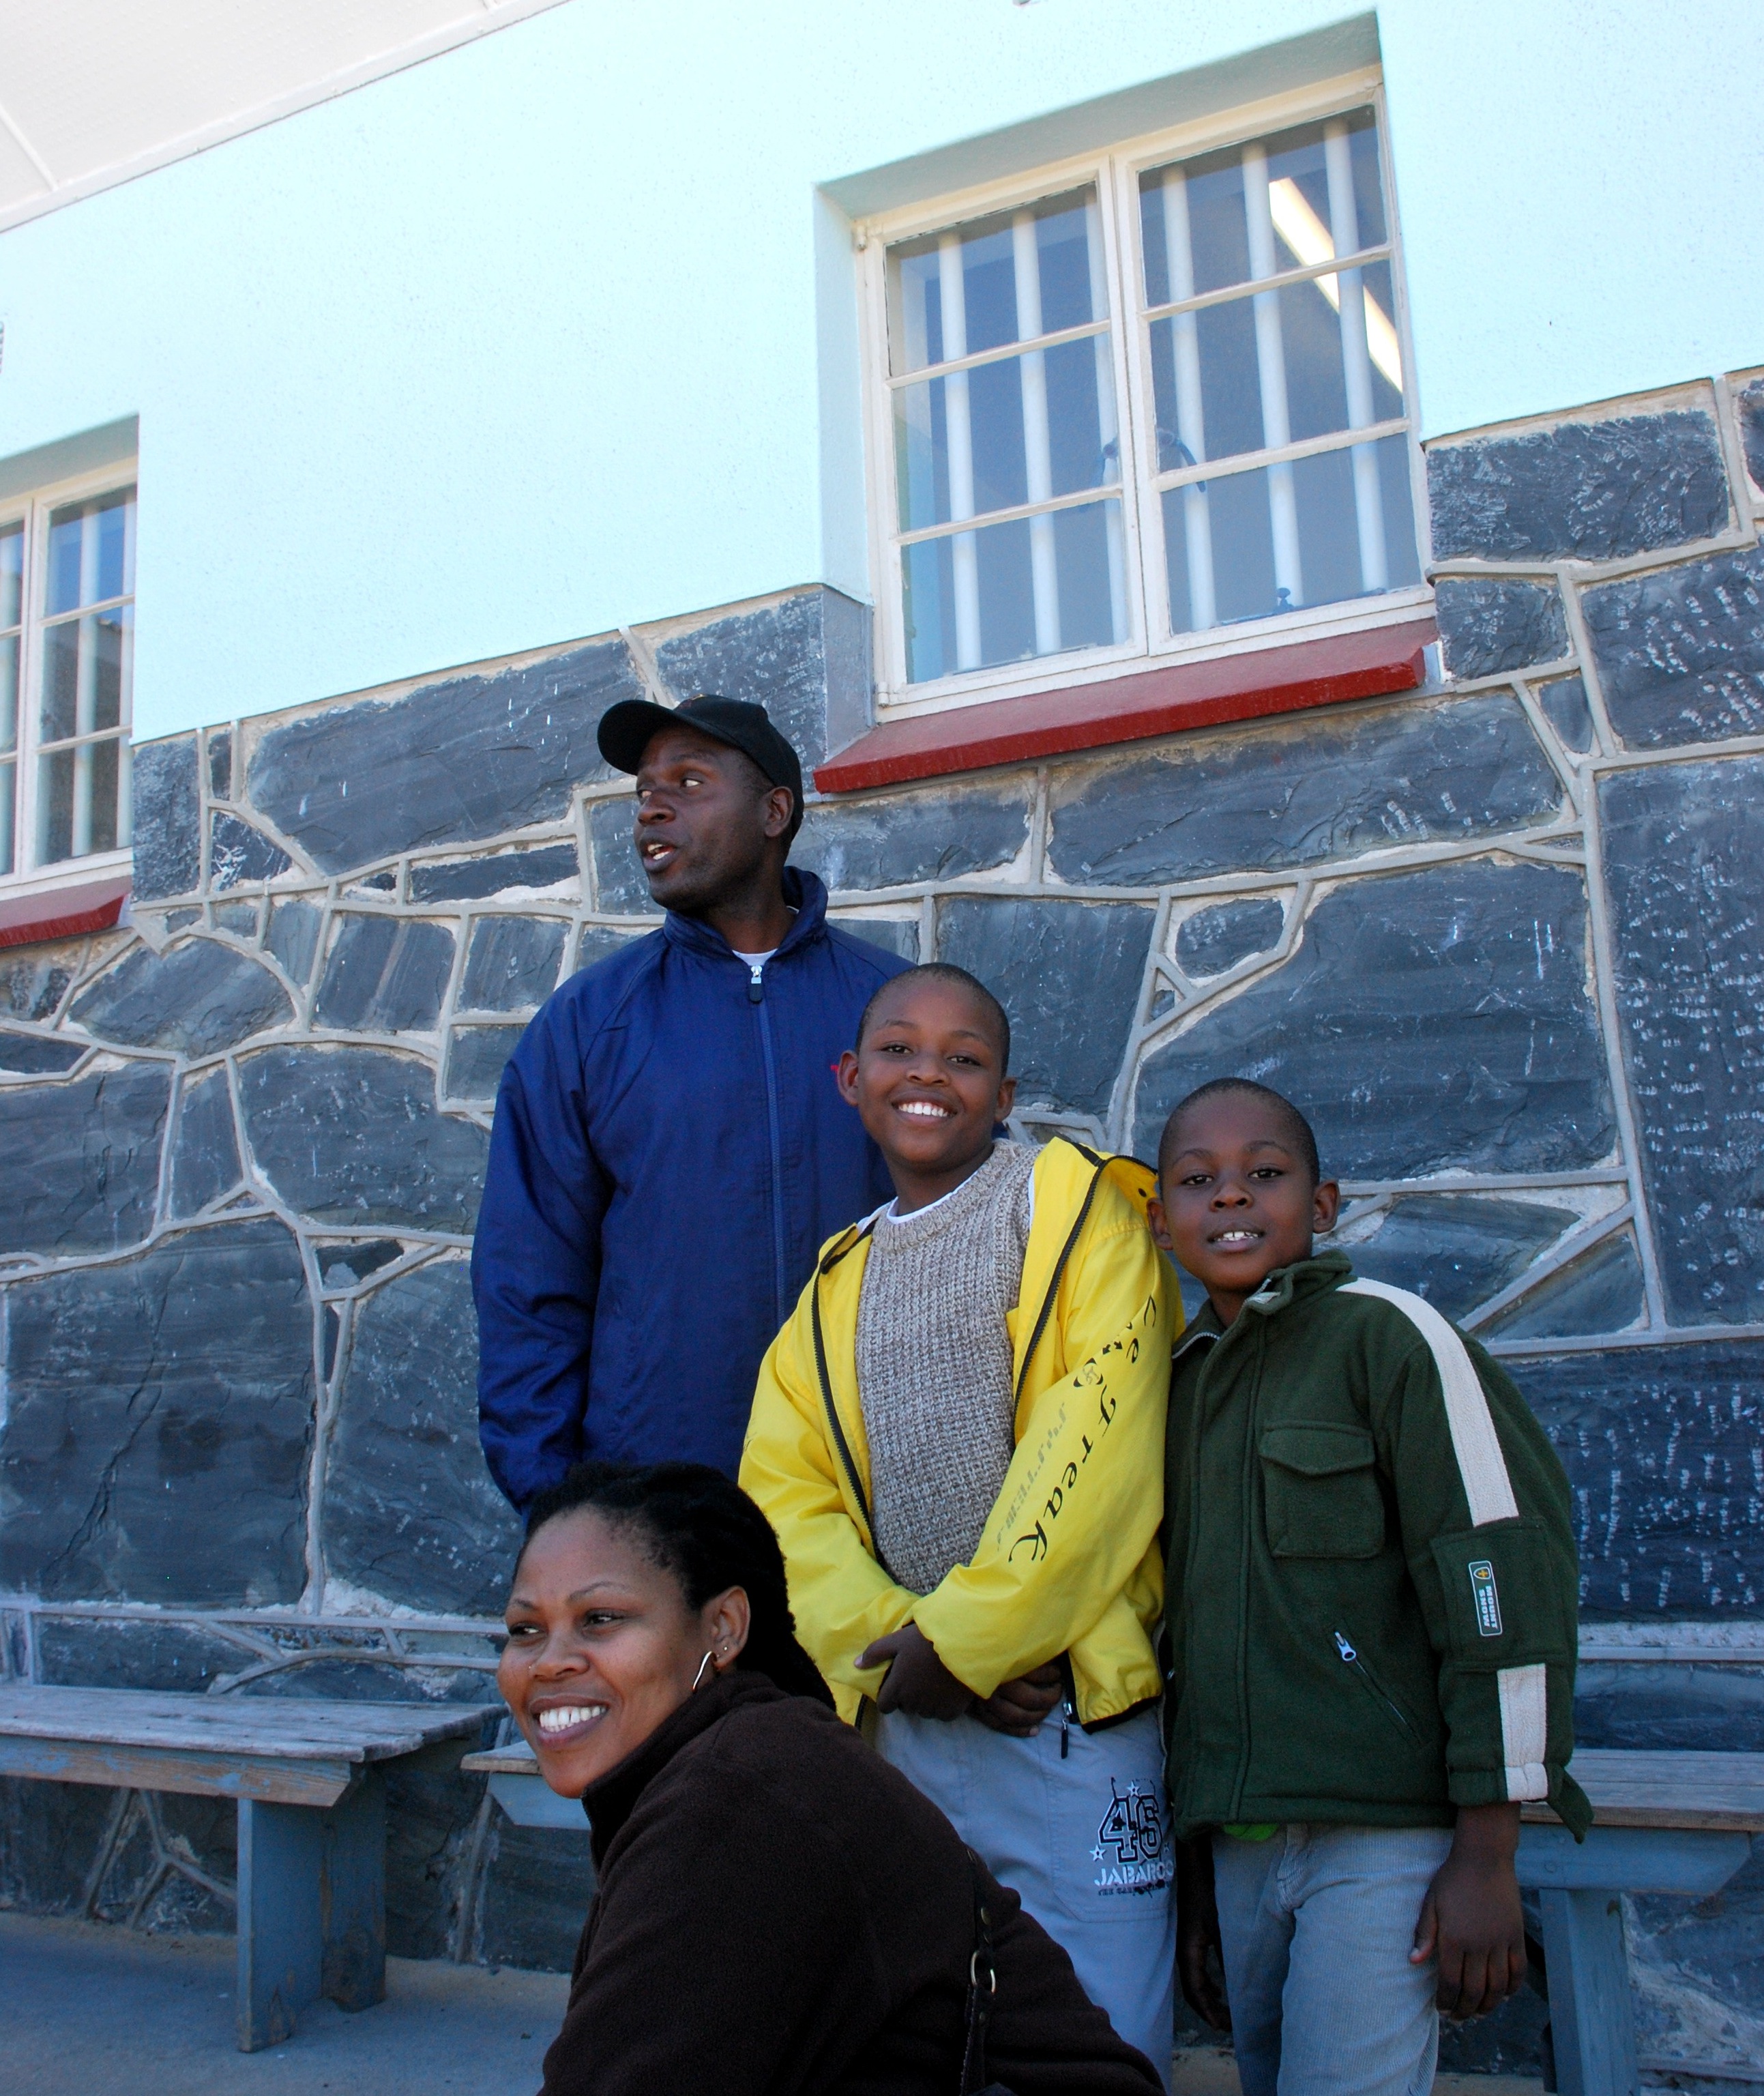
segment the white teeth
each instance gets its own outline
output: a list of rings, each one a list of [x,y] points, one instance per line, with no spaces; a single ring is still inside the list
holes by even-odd
[[[936,1118],[949,1118],[950,1110],[933,1102],[925,1101],[910,1101],[900,1104],[897,1110],[905,1114],[917,1117]]]
[[[1248,1244],[1258,1242],[1261,1234],[1258,1232],[1242,1230],[1234,1230],[1218,1234],[1212,1241],[1217,1245]]]
[[[597,1719],[604,1715],[606,1705],[596,1705],[580,1706],[564,1706],[546,1709],[538,1714],[539,1727],[542,1732],[557,1732]]]

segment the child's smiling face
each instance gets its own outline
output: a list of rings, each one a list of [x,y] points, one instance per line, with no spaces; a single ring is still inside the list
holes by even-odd
[[[1159,1159],[1159,1194],[1147,1207],[1156,1241],[1204,1286],[1222,1321],[1227,1324],[1271,1273],[1310,1256],[1313,1235],[1334,1228],[1340,1198],[1335,1181],[1313,1183],[1308,1162],[1293,1142],[1293,1131],[1276,1104],[1252,1093],[1226,1091],[1202,1099],[1180,1114],[1167,1131]]]
[[[990,1014],[975,996],[957,982],[908,976],[873,1011],[858,1048],[841,1056],[839,1085],[887,1162],[904,1213],[958,1186],[990,1155],[995,1125],[1009,1116],[1015,1082],[1003,1073],[1002,1043]]]

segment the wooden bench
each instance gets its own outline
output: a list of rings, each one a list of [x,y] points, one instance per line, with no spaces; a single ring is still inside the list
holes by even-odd
[[[479,1735],[490,1712],[482,1706],[373,1704],[278,1697],[234,1698],[98,1689],[0,1686],[0,1774],[32,1779],[227,1797],[237,1801],[238,2031],[240,2050],[255,2051],[291,2037],[299,2010],[322,1994],[350,2010],[368,2008],[385,1997],[385,1763],[443,1740]]]
[[[1578,1845],[1545,1805],[1523,1807],[1517,1867],[1520,1883],[1539,1894],[1559,2096],[1635,2096],[1639,2076],[1620,1895],[1657,1892],[1705,1898],[1724,1885],[1749,1860],[1753,1834],[1764,1831],[1764,1755],[1586,1750],[1574,1756],[1572,1769],[1594,1806],[1595,1825]],[[465,1757],[462,1768],[485,1774],[498,1806],[518,1825],[582,1829],[585,1823],[579,1801],[558,1797],[544,1784],[531,1751],[518,1744]]]

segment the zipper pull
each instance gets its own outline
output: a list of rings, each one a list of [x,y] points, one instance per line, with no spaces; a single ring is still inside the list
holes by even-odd
[[[750,980],[748,992],[750,1004],[758,1005],[763,1002],[762,976],[763,963],[750,964]]]
[[[1069,1693],[1063,1698],[1061,1707],[1060,1757],[1063,1761],[1069,1757],[1070,1724],[1076,1716],[1072,1696]]]
[[[1341,1631],[1338,1630],[1333,1635],[1340,1657],[1344,1663],[1351,1665],[1357,1664],[1358,1657],[1356,1650]]]

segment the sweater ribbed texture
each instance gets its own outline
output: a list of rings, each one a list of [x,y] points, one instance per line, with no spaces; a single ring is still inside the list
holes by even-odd
[[[1015,1452],[1012,1343],[1004,1320],[1018,1299],[1031,1218],[1030,1184],[1037,1152],[1026,1145],[999,1141],[987,1161],[961,1186],[932,1205],[900,1218],[884,1215],[875,1226],[861,1290],[856,1335],[857,1378],[871,1458],[873,1529],[880,1556],[895,1579],[910,1591],[926,1595],[974,1554]]]

